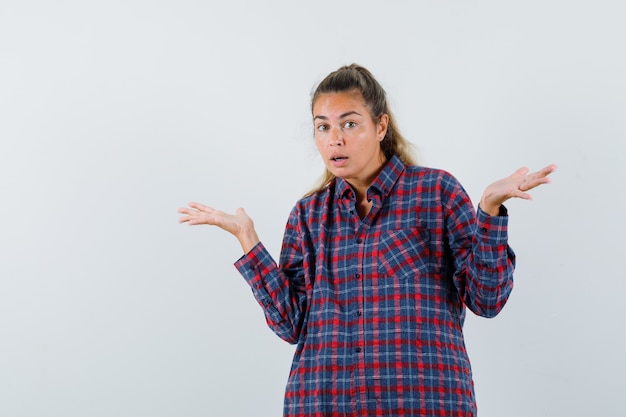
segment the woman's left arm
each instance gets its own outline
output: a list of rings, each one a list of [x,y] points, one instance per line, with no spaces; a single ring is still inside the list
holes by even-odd
[[[469,198],[458,182],[449,194],[448,207],[446,219],[447,240],[452,252],[454,267],[453,281],[465,305],[476,314],[485,317],[493,317],[500,312],[507,300],[513,286],[513,272],[515,264],[515,256],[508,244],[508,219],[507,212],[502,203],[511,198],[532,198],[526,191],[549,182],[547,176],[555,170],[557,166],[551,165],[537,172],[529,174],[526,168],[519,169],[511,176],[495,182],[486,188],[476,214]]]

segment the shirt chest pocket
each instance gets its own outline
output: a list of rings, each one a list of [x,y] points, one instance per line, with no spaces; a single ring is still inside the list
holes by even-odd
[[[376,246],[376,271],[380,277],[392,277],[400,279],[405,279],[421,275],[426,274],[433,268],[430,244],[430,234],[427,228],[409,228],[408,229],[392,230],[382,230]]]

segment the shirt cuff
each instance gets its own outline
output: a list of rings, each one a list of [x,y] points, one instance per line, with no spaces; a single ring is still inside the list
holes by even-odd
[[[259,283],[261,277],[267,274],[273,263],[273,259],[263,244],[264,243],[259,242],[247,253],[234,263],[235,267],[247,282],[252,286]]]
[[[506,243],[508,236],[508,212],[504,205],[501,205],[499,215],[497,216],[492,216],[483,211],[479,205],[477,212],[477,232],[481,241],[486,241],[492,244]]]

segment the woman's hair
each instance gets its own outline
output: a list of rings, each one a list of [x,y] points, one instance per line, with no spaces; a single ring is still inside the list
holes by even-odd
[[[352,64],[347,66],[343,66],[328,75],[317,87],[312,94],[311,105],[311,111],[320,94],[358,91],[361,95],[370,111],[371,118],[376,123],[383,114],[387,114],[389,119],[386,134],[381,143],[381,149],[388,160],[395,154],[407,165],[417,165],[416,160],[413,155],[412,144],[403,137],[399,130],[395,119],[388,104],[385,91],[369,71],[365,68],[356,64]],[[310,195],[322,189],[330,183],[335,177],[331,172],[326,169],[316,187],[306,195]]]

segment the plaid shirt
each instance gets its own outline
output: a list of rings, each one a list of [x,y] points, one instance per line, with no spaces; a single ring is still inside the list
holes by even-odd
[[[252,288],[254,296],[262,307],[269,327],[284,340],[297,345],[286,389],[284,415],[292,417],[379,416],[475,416],[476,410],[472,377],[462,331],[466,306],[479,316],[494,317],[504,305],[513,286],[514,254],[507,244],[507,219],[504,207],[500,216],[489,216],[480,210],[476,213],[468,196],[457,180],[445,171],[405,165],[396,157],[392,157],[368,189],[367,196],[373,204],[368,216],[360,220],[355,207],[355,194],[347,182],[339,178],[324,189],[299,201],[289,216],[278,267],[261,242],[234,264]]]

